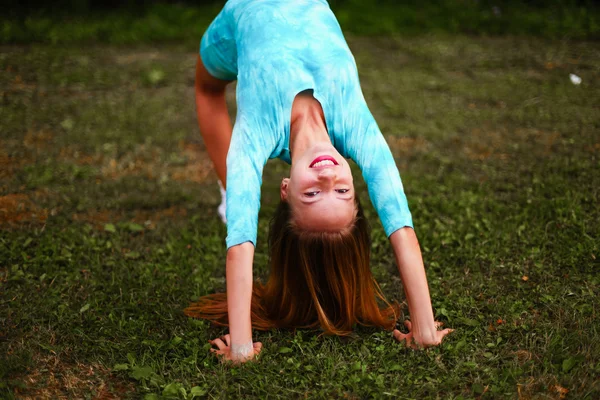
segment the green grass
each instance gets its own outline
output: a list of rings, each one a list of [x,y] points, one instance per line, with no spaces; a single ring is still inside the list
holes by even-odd
[[[119,398],[250,398],[254,397],[365,398],[598,398],[600,394],[600,326],[598,318],[600,239],[600,119],[597,106],[600,102],[600,49],[597,43],[526,38],[475,38],[455,35],[381,38],[350,37],[367,100],[397,158],[423,250],[436,317],[456,330],[439,348],[414,352],[393,341],[389,332],[358,328],[353,338],[319,337],[318,332],[300,331],[255,332],[265,347],[258,362],[233,367],[220,364],[208,351],[207,341],[225,331],[185,317],[182,310],[197,297],[224,289],[225,229],[217,217],[218,188],[196,126],[193,104],[194,47],[165,45],[161,47],[51,46],[5,47],[0,55],[0,312],[0,398],[89,398],[113,396]],[[389,299],[405,300],[391,249],[371,206],[366,210],[373,227],[372,270]],[[267,277],[266,229],[277,201],[278,180],[288,172],[284,164],[276,160],[266,165],[255,270],[261,280]],[[569,81],[569,72],[583,77],[579,87]],[[368,203],[364,185],[355,170],[363,198]]]
[[[391,34],[418,35],[434,33],[438,34],[517,35],[529,35],[548,38],[595,39],[600,38],[600,8],[592,2],[571,2],[557,1],[541,2],[542,6],[535,6],[535,2],[505,1],[442,0],[425,2],[380,0],[376,1],[348,0],[331,0],[331,6],[345,32],[362,35],[387,35]],[[71,12],[54,8],[17,13],[9,9],[0,20],[0,43],[46,43],[58,45],[71,44],[104,43],[127,45],[144,43],[175,42],[197,46],[201,35],[223,4],[217,1],[205,5],[157,4],[132,10],[125,8],[118,9]]]

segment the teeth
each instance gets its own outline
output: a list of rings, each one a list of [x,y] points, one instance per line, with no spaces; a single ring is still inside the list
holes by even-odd
[[[335,165],[333,161],[329,160],[322,160],[324,161],[320,161],[314,164],[313,163],[313,167],[330,166],[331,166]]]

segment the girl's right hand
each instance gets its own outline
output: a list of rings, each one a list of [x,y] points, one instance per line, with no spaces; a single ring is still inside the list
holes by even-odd
[[[252,351],[243,354],[239,352],[232,352],[231,340],[229,334],[213,340],[209,340],[209,343],[218,348],[211,348],[210,351],[216,354],[222,362],[230,361],[234,363],[241,363],[252,360],[259,354],[262,348],[262,342],[254,342],[252,346]]]

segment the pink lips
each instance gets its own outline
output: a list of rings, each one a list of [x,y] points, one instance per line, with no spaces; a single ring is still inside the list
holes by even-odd
[[[313,168],[314,165],[319,162],[328,160],[334,163],[334,165],[339,165],[337,161],[332,157],[328,155],[323,155],[325,156],[320,156],[313,160],[309,166],[311,168]]]

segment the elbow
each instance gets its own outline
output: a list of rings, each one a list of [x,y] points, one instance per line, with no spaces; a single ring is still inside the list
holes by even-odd
[[[411,241],[418,241],[416,234],[413,228],[409,226],[405,226],[397,230],[390,235],[389,239],[392,243],[392,244],[396,243],[400,243],[404,242],[405,243],[410,240]]]
[[[195,87],[195,94],[197,101],[208,100],[213,100],[223,98],[225,98],[225,88],[223,87],[219,88],[215,86],[209,84],[196,82]]]
[[[227,251],[227,263],[234,262],[246,257],[253,255],[254,250],[254,246],[252,242],[246,242],[230,247]]]

